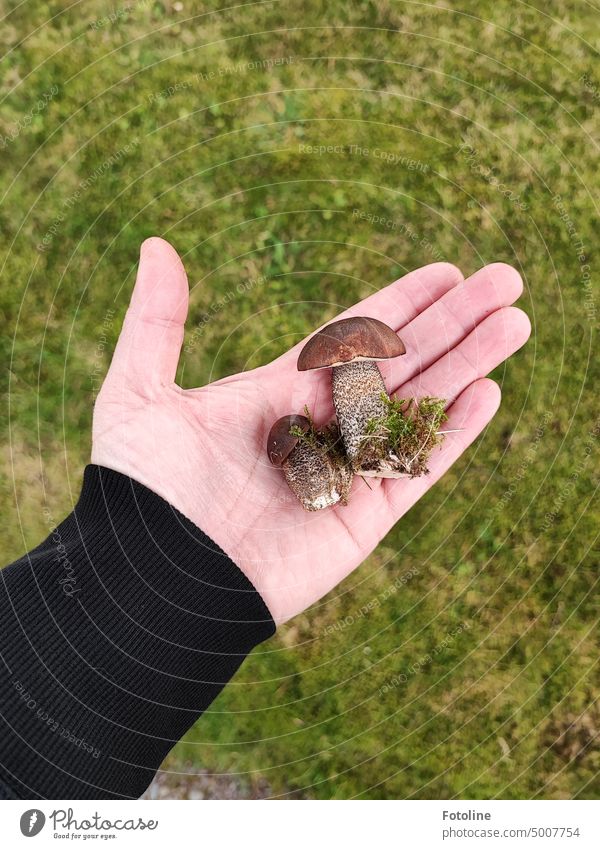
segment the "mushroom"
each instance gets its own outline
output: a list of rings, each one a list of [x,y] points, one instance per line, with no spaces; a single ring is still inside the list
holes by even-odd
[[[315,431],[308,417],[300,415],[286,415],[277,420],[272,427],[268,436],[267,451],[270,460],[273,465],[282,469],[289,487],[307,511],[315,511],[339,503],[346,504],[352,481],[353,475],[349,465],[339,453],[334,450],[337,432],[330,427],[320,431]]]
[[[354,317],[340,320],[324,327],[309,339],[299,355],[297,367],[301,371],[332,367],[333,401],[345,449],[354,471],[364,476],[379,477],[405,477],[406,470],[387,444],[385,428],[379,427],[373,430],[374,423],[384,422],[388,414],[388,397],[383,379],[376,361],[396,357],[405,353],[405,346],[394,330],[379,320],[367,317]]]

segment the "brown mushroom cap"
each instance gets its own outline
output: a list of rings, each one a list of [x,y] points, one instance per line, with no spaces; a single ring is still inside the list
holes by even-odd
[[[307,417],[300,415],[287,415],[278,419],[273,425],[269,433],[267,444],[267,452],[271,463],[279,468],[290,454],[298,442],[299,437],[290,434],[291,427],[300,427],[305,434],[310,428],[310,423]]]
[[[392,329],[384,323],[376,319],[367,317],[352,317],[337,321],[323,328],[310,338],[299,355],[297,369],[301,371],[330,367],[361,360],[381,360],[395,357],[404,354],[406,350],[402,341]]]

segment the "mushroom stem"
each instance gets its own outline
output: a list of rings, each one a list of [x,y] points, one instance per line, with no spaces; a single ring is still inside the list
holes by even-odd
[[[352,476],[351,471],[347,468],[334,464],[326,452],[318,450],[300,440],[288,457],[282,464],[282,469],[289,487],[301,502],[303,507],[309,511],[316,511],[333,505],[339,502],[346,503]]]
[[[347,363],[335,366],[332,371],[332,388],[333,400],[344,445],[351,463],[356,460],[359,448],[364,439],[368,422],[385,418],[387,410],[382,394],[387,397],[386,387],[376,362],[368,360]]]

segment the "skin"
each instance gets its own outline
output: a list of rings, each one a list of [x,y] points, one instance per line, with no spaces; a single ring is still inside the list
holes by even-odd
[[[447,429],[462,428],[461,432],[449,434],[429,462],[430,475],[412,480],[369,480],[371,489],[356,477],[349,504],[307,514],[289,490],[281,472],[270,464],[265,449],[268,432],[276,418],[309,404],[318,426],[333,417],[330,371],[297,373],[295,360],[306,339],[271,364],[195,389],[183,390],[174,383],[188,308],[188,285],[184,267],[175,250],[159,237],[143,242],[136,284],[111,366],[95,405],[92,461],[129,475],[152,489],[201,527],[238,565],[261,594],[276,622],[282,623],[322,597],[361,564],[387,532],[442,475],[487,425],[500,405],[500,387],[483,377],[525,343],[531,330],[525,313],[510,306],[523,292],[518,272],[505,264],[489,264],[464,282],[459,268],[440,262],[410,273],[338,316],[365,315],[381,319],[399,332],[408,350],[404,356],[379,364],[389,393],[402,397],[430,395],[449,399]]]

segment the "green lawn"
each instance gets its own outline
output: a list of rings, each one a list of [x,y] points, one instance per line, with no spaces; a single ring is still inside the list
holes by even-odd
[[[435,489],[399,524],[357,574],[255,652],[240,673],[167,760],[169,769],[233,773],[249,788],[264,778],[273,793],[310,797],[598,798],[598,678],[597,509],[591,502],[598,483],[598,400],[591,390],[599,365],[591,344],[598,317],[596,215],[600,102],[599,15],[581,0],[520,3],[315,2],[262,2],[219,10],[219,3],[69,3],[32,0],[15,6],[2,23],[0,151],[2,270],[3,445],[1,486],[4,560],[12,559],[47,535],[46,505],[56,522],[71,509],[89,453],[92,405],[126,309],[141,240],[156,233],[171,240],[184,257],[193,291],[181,380],[187,387],[264,363],[345,307],[411,269],[442,258],[459,264],[466,275],[492,260],[513,263],[526,281],[522,304],[535,328],[530,343],[494,375],[504,388],[502,408],[485,433]]]

